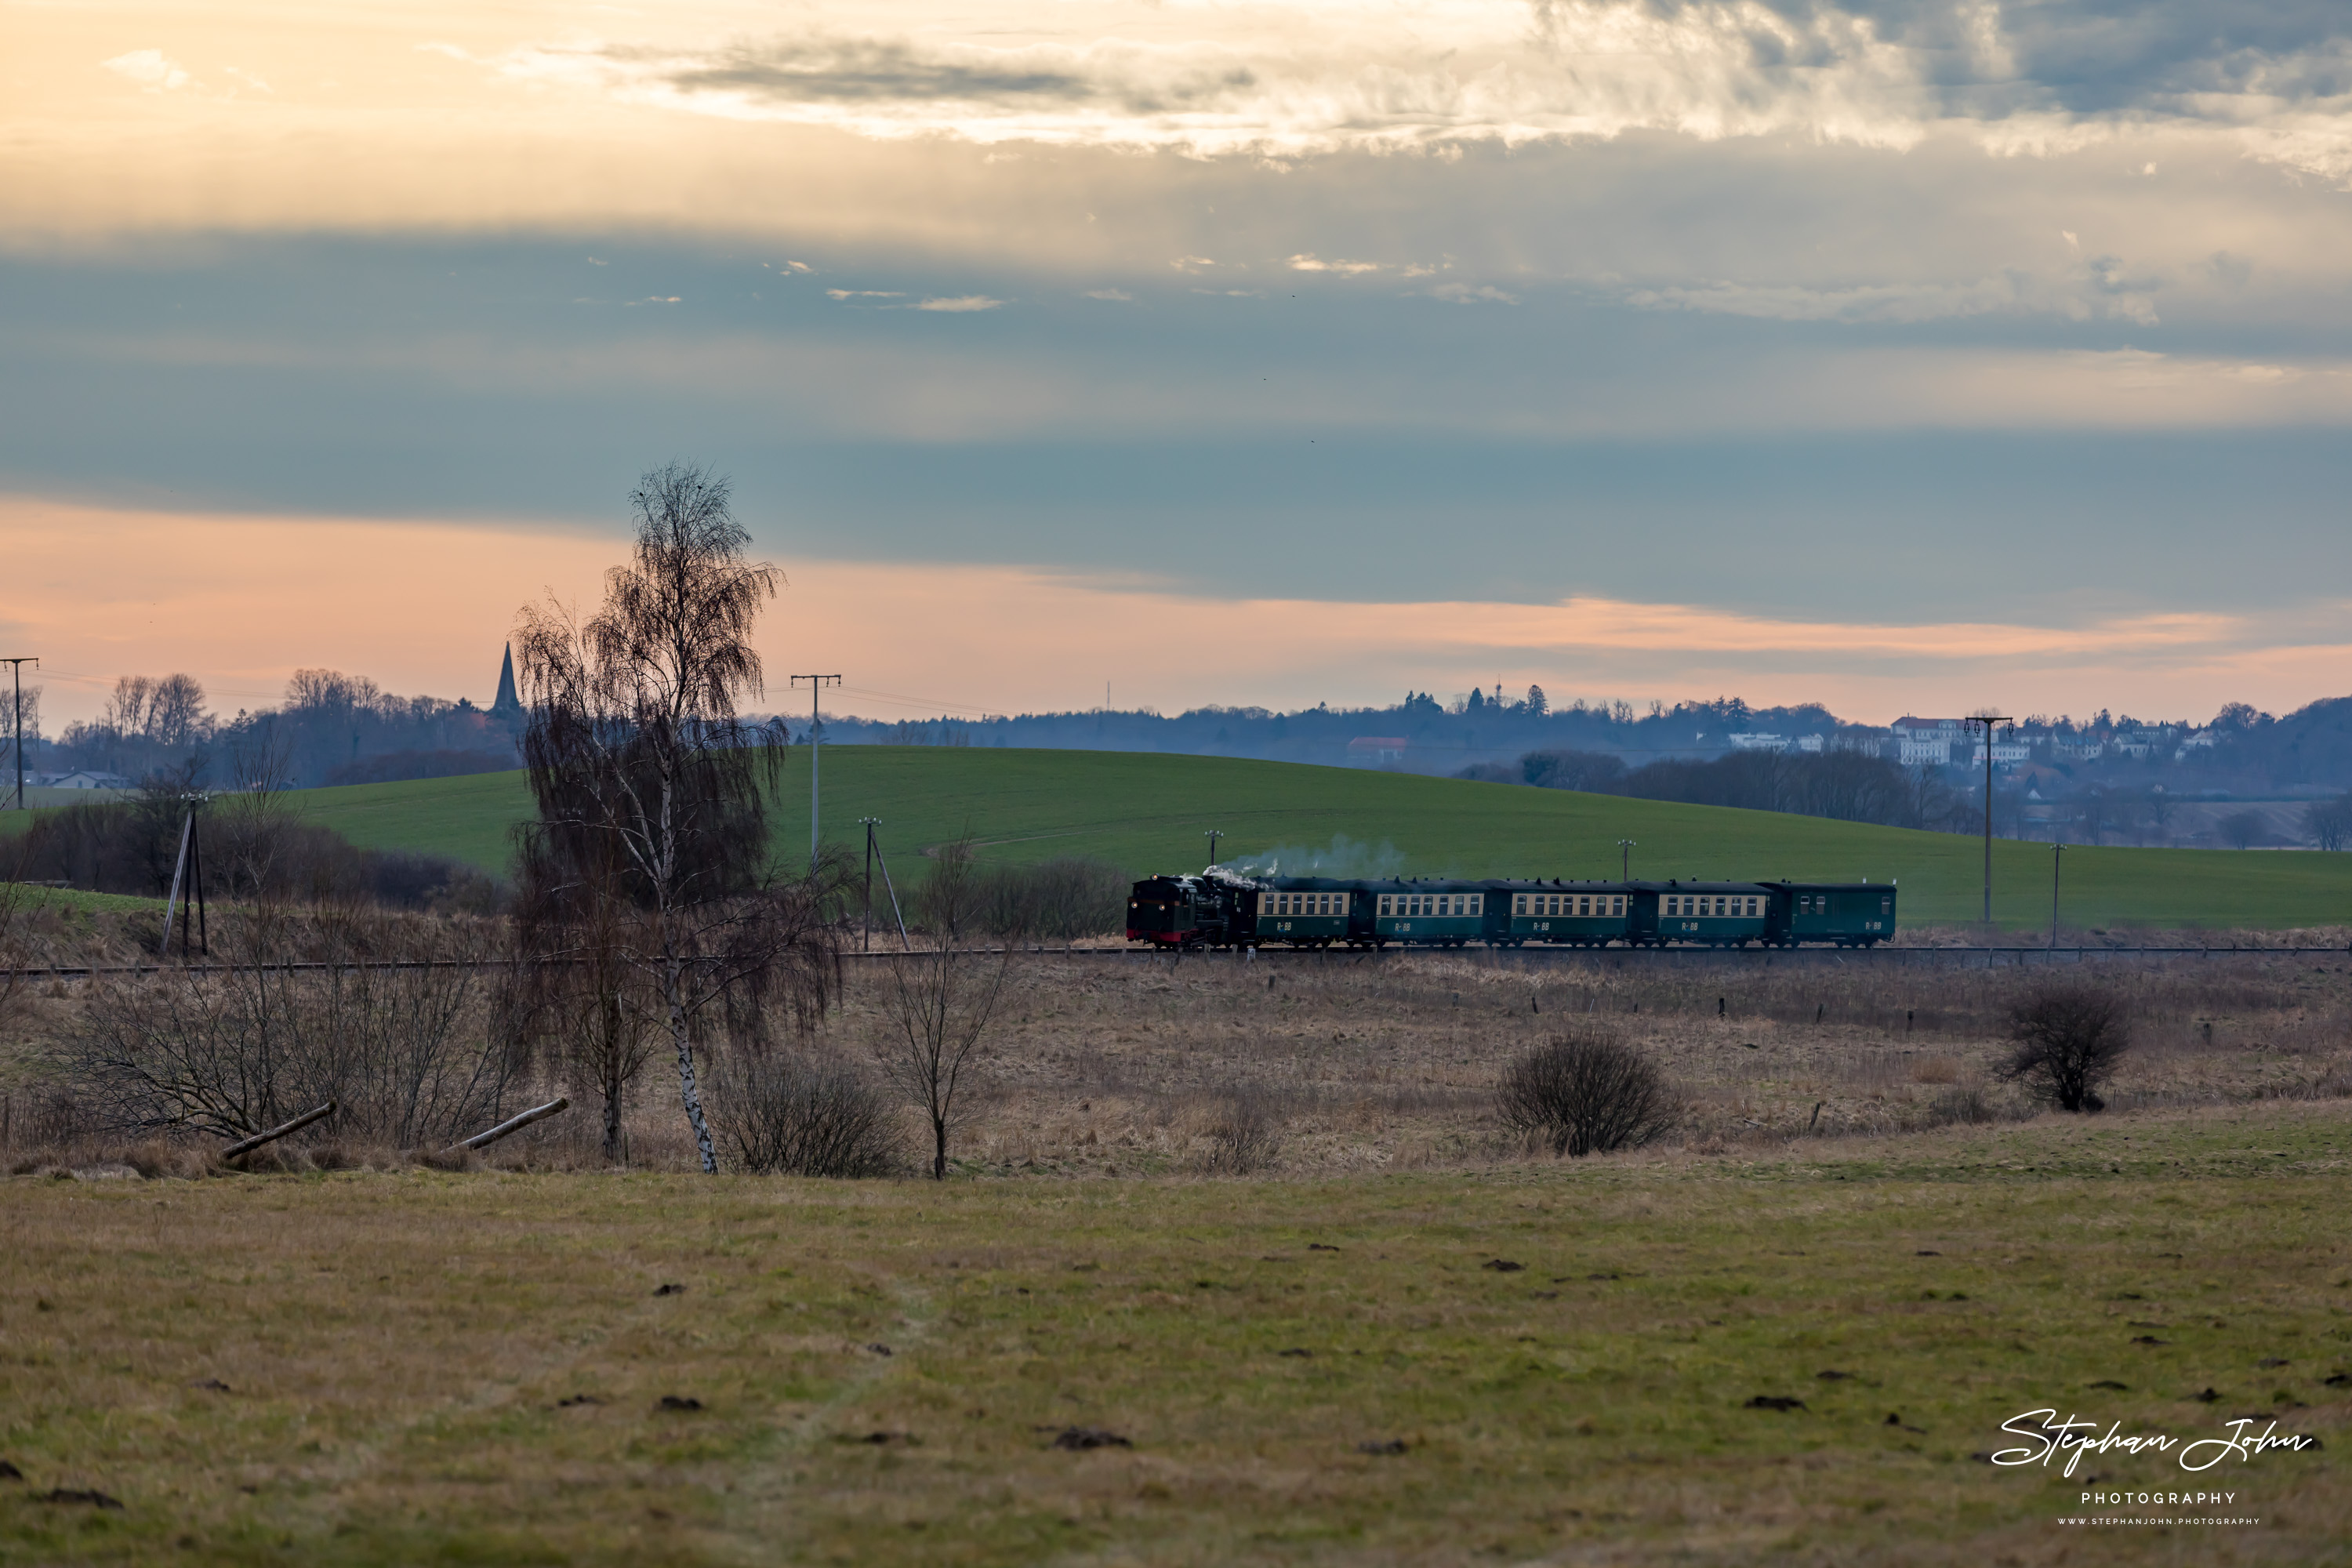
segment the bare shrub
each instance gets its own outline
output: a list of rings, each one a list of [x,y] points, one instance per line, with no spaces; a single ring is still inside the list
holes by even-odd
[[[2007,1080],[2021,1083],[2039,1098],[2053,1100],[2068,1112],[2097,1111],[2105,1106],[2097,1090],[2132,1044],[2127,1012],[2122,999],[2111,991],[2077,983],[2051,983],[2032,990],[2012,1005],[2011,1020],[2011,1054],[1996,1071]]]
[[[952,942],[986,923],[987,889],[984,878],[976,862],[976,847],[968,836],[942,845],[930,852],[931,867],[923,882],[913,892],[909,904],[916,919],[944,944]]]
[[[1119,929],[1131,880],[1121,868],[1090,858],[1059,858],[1031,866],[992,867],[978,878],[978,921],[992,933],[1020,933],[1067,942]]]
[[[717,1076],[716,1119],[742,1168],[754,1173],[845,1178],[884,1176],[898,1173],[906,1163],[898,1124],[888,1100],[849,1065],[785,1051],[741,1055],[724,1064]]]
[[[1280,1097],[1263,1084],[1244,1083],[1229,1089],[1220,1100],[1206,1130],[1211,1147],[1199,1164],[1204,1173],[1242,1176],[1255,1174],[1276,1165],[1282,1150],[1285,1121]]]
[[[1980,1085],[1956,1086],[1937,1096],[1929,1107],[1928,1121],[1931,1125],[1983,1124],[2004,1120],[2002,1110]]]
[[[1933,1057],[1919,1062],[1913,1069],[1911,1077],[1914,1083],[1948,1085],[1959,1081],[1959,1064],[1949,1058]]]
[[[65,1048],[66,1075],[89,1103],[95,1129],[129,1133],[190,1131],[228,1140],[263,1130],[331,1099],[342,1109],[317,1136],[357,1137],[405,1148],[472,1131],[497,1120],[510,1079],[509,1062],[483,1025],[476,971],[468,964],[414,961],[473,957],[472,932],[437,926],[427,942],[387,947],[398,934],[373,921],[341,921],[325,935],[321,967],[310,973],[244,963],[210,973],[175,973],[92,986],[80,1026]],[[291,954],[276,942],[239,938],[240,959],[284,959]]]
[[[1577,1156],[1642,1146],[1664,1135],[1675,1125],[1680,1110],[1660,1070],[1645,1053],[1612,1036],[1595,1031],[1558,1035],[1515,1059],[1506,1070],[1497,1090],[1497,1110],[1506,1126],[1521,1135],[1544,1141],[1556,1154]]]

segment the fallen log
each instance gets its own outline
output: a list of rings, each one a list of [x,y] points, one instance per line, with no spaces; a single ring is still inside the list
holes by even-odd
[[[453,1150],[473,1151],[485,1147],[527,1126],[568,1109],[569,1098],[560,1097],[551,1102],[523,1112],[483,1132],[453,1146]]]
[[[233,1144],[223,1152],[223,1160],[233,1159],[289,1134],[333,1114],[339,1109],[336,1101],[331,1100],[323,1105],[306,1112],[278,1127],[254,1135]]]

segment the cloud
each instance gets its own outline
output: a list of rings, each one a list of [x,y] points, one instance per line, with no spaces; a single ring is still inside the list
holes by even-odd
[[[102,67],[152,90],[173,90],[187,85],[194,79],[179,64],[158,49],[148,48],[129,52],[102,61]]]
[[[1514,305],[1520,303],[1517,297],[1495,287],[1455,282],[1434,286],[1427,291],[1432,297],[1459,304],[1497,303]]]
[[[1380,271],[1381,266],[1376,263],[1337,259],[1327,261],[1308,253],[1291,256],[1286,264],[1294,270],[1307,272],[1323,272],[1351,276]]]
[[[1094,300],[1118,302],[1131,302],[1134,297],[1126,291],[1116,288],[1106,288],[1086,291],[1082,297]]]
[[[992,310],[1002,307],[1005,302],[984,295],[974,295],[927,298],[912,308],[921,310],[949,313],[968,313]]]
[[[2158,320],[2152,297],[2164,284],[2160,276],[2129,269],[2116,258],[2102,255],[2054,277],[2017,269],[1997,276],[1959,282],[1889,282],[1826,287],[1730,281],[1629,289],[1622,297],[1638,310],[1692,311],[1788,321],[1816,321],[1854,324],[1905,324],[1994,315],[2050,314],[2078,321],[2111,319],[2154,326]]]
[[[856,290],[835,288],[825,290],[828,297],[840,302],[855,299],[898,299],[906,297],[902,291]]]
[[[1705,140],[1784,135],[1864,146],[1909,148],[1940,122],[1974,125],[2004,152],[2064,146],[2085,127],[2175,123],[2224,129],[2257,156],[2352,175],[2352,135],[2344,126],[2352,37],[2340,11],[2287,1],[2225,8],[2212,0],[2121,10],[2103,0],[1997,7],[1979,0],[1851,0],[1845,5],[1762,0],[1402,0],[1334,26],[1317,0],[1256,0],[1115,14],[990,12],[984,27],[935,0],[877,8],[816,0],[794,30],[697,44],[625,40],[530,44],[497,58],[495,68],[514,79],[561,83],[712,116],[824,125],[877,139],[945,134],[974,142],[1158,148],[1286,159],[1351,149],[1440,150],[1467,142],[1605,138],[1654,130]]]

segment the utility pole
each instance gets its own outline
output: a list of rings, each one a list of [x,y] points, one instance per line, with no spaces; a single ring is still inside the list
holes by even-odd
[[[870,952],[871,920],[872,915],[871,889],[875,854],[875,830],[882,819],[872,817],[859,818],[866,830],[866,860],[864,888],[864,931],[861,951]]]
[[[190,916],[194,916],[197,941],[207,957],[209,952],[202,885],[200,839],[197,830],[198,813],[210,797],[202,792],[192,792],[183,795],[186,815],[166,907],[159,957],[167,956],[175,909],[180,920],[184,963],[188,957],[190,943]],[[180,898],[184,879],[190,897],[184,901]]]
[[[2050,949],[2054,962],[2054,953],[2057,944],[2059,919],[2059,894],[2061,860],[2065,845],[2053,841],[2053,910],[2051,927]]]
[[[2011,716],[1998,715],[1989,708],[1969,717],[1964,722],[1979,725],[1983,731],[1985,756],[1983,921],[1990,927],[1992,920],[1991,888],[1992,846],[1992,828],[1991,824],[1993,728],[1994,724],[2015,721]]]
[[[791,675],[791,686],[795,688],[804,680],[810,683],[812,690],[812,725],[809,735],[812,756],[811,835],[811,872],[815,872],[819,855],[819,731],[821,721],[818,711],[818,693],[826,685],[838,687],[842,679],[839,674]]]
[[[1637,846],[1636,842],[1629,839],[1622,839],[1617,842],[1621,849],[1621,880],[1630,881],[1630,848]]]
[[[15,719],[13,731],[16,774],[16,809],[25,810],[23,738],[21,686],[21,665],[26,662],[39,663],[37,656],[21,656],[0,658],[0,662],[11,664],[15,686]]]
[[[1203,834],[1211,841],[1211,852],[1210,866],[1214,867],[1217,863],[1217,845],[1223,835],[1222,830],[1208,830]]]

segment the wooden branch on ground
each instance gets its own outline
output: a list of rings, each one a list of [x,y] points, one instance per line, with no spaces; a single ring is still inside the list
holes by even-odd
[[[254,1135],[231,1145],[222,1155],[223,1160],[233,1159],[289,1134],[333,1114],[339,1109],[336,1101],[331,1100],[323,1105],[308,1111],[276,1128]]]
[[[527,1126],[568,1109],[569,1098],[560,1097],[554,1100],[521,1113],[488,1130],[454,1146],[453,1150],[477,1150],[487,1146]]]

